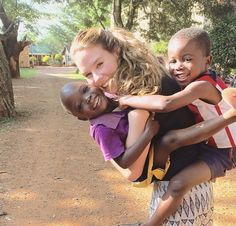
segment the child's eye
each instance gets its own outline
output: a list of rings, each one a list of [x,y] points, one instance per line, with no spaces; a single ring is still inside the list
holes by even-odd
[[[86,93],[88,90],[88,86],[84,86],[82,90],[83,93]]]
[[[185,58],[184,61],[188,62],[192,61],[192,58]]]

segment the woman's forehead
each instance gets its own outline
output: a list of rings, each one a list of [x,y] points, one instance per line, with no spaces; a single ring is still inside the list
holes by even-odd
[[[102,54],[102,49],[96,46],[91,46],[91,47],[78,51],[76,55],[76,61],[77,65],[80,70],[81,73],[86,73],[86,71],[94,65],[100,58]]]

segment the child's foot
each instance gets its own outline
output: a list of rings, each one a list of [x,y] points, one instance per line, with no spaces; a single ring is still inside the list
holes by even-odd
[[[222,95],[222,96],[226,103],[233,107],[235,110],[236,108],[236,88],[227,88],[223,90]]]

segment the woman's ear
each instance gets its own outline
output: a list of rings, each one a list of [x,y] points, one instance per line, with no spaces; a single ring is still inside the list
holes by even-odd
[[[121,48],[117,47],[113,50],[113,52],[117,58],[118,59],[120,55],[120,49]]]

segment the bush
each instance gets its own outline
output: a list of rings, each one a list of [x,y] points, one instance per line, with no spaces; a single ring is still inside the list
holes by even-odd
[[[31,56],[29,59],[30,65],[30,67],[34,67],[35,63],[37,59],[35,56]]]
[[[47,63],[49,62],[50,58],[51,57],[47,55],[42,58],[42,62]]]
[[[63,56],[60,54],[56,54],[54,58],[56,61],[61,63],[63,59]]]
[[[230,17],[225,20],[220,22],[211,29],[209,33],[212,41],[212,48],[213,62],[214,66],[218,72],[223,74],[223,76],[226,76],[226,74],[229,74],[231,70],[236,68],[236,31],[235,26],[236,28],[236,15]]]
[[[35,62],[36,61],[36,57],[34,56],[32,56],[28,59],[32,62]]]
[[[158,41],[160,42],[155,42],[151,44],[151,48],[154,52],[155,53],[158,55],[167,55],[167,47],[168,43],[165,41]]]

